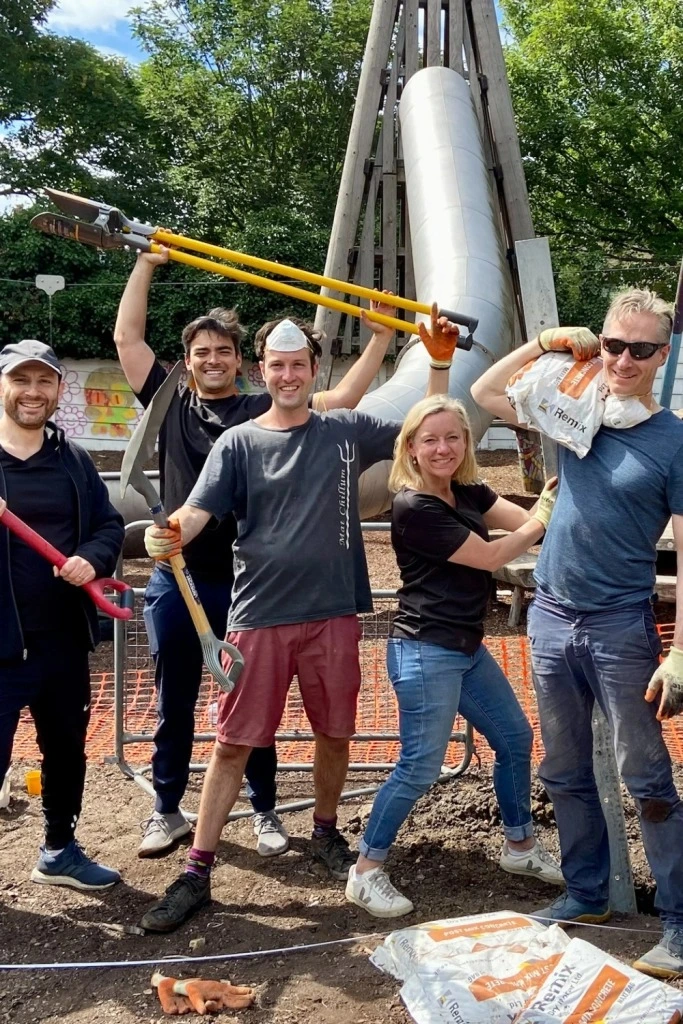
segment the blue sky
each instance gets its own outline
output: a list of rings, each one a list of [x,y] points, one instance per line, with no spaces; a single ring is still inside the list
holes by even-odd
[[[141,60],[144,55],[131,33],[127,15],[131,7],[144,5],[145,0],[60,0],[48,19],[48,24],[51,29],[60,34],[75,36],[86,40],[106,53],[115,54],[134,62]]]
[[[74,36],[86,40],[106,53],[112,53],[122,56],[131,61],[139,61],[143,55],[131,33],[127,13],[133,6],[144,6],[143,0],[59,0],[55,9],[51,12],[48,22],[49,29],[60,34]]]

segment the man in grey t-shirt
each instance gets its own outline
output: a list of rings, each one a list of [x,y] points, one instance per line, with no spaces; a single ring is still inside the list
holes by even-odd
[[[244,655],[245,667],[233,691],[220,697],[216,743],[203,787],[195,839],[185,872],[143,917],[141,926],[150,931],[170,932],[210,900],[210,873],[222,828],[239,792],[244,766],[251,749],[273,743],[293,676],[297,675],[303,702],[315,735],[313,855],[339,880],[345,879],[355,859],[336,827],[336,813],[348,766],[349,740],[355,729],[356,700],[360,685],[358,613],[370,611],[372,603],[358,515],[358,477],[366,467],[391,457],[400,423],[388,424],[356,412],[313,413],[308,404],[322,351],[316,340],[288,319],[267,324],[255,336],[261,370],[273,402],[271,409],[253,421],[238,426],[217,441],[186,504],[176,512],[168,530],[150,526],[145,537],[148,551],[154,557],[169,558],[200,533],[210,518],[235,514],[238,534],[234,547],[235,581],[227,637]],[[459,331],[433,311],[431,335],[422,326],[420,335],[432,357],[429,394],[447,391],[450,362]]]

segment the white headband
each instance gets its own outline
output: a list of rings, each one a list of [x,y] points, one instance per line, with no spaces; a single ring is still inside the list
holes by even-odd
[[[282,352],[298,351],[304,348],[310,348],[309,340],[301,329],[288,319],[283,319],[272,331],[267,337],[265,345],[266,349]]]

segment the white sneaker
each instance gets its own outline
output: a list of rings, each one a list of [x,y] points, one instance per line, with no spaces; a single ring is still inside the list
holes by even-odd
[[[537,878],[552,884],[564,886],[565,882],[559,863],[537,840],[534,846],[522,856],[515,856],[510,853],[507,842],[504,845],[500,857],[500,867],[509,873]]]
[[[165,814],[155,811],[150,818],[142,822],[143,838],[137,854],[142,858],[156,855],[171,848],[178,839],[191,831],[191,825],[180,811],[169,814]]]
[[[255,813],[253,826],[254,834],[258,837],[257,852],[261,857],[270,857],[282,854],[288,850],[290,843],[289,836],[282,822],[274,810],[263,813]]]
[[[399,892],[391,882],[387,874],[379,867],[358,875],[355,864],[350,870],[345,892],[347,900],[361,907],[373,916],[383,918],[391,918],[403,916],[411,913],[414,909],[413,903]]]

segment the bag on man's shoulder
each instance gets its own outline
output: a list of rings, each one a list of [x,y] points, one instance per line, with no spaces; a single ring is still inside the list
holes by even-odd
[[[517,415],[520,425],[537,430],[573,451],[582,459],[588,453],[595,435],[602,425],[620,429],[630,428],[650,417],[651,412],[635,397],[621,399],[611,395],[603,374],[602,359],[598,356],[579,362],[568,352],[551,352],[525,363],[508,381],[506,394]]]

